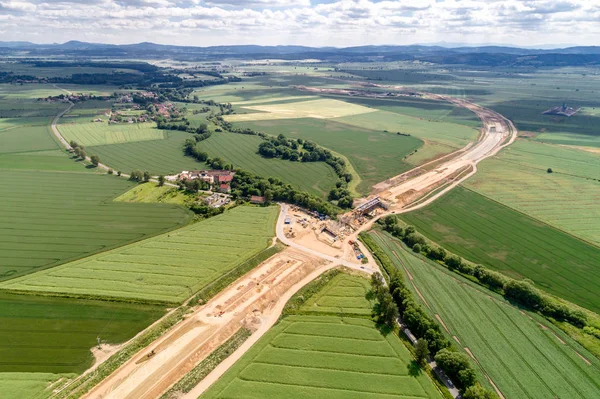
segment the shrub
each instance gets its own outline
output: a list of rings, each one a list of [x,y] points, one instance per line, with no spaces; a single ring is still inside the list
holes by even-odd
[[[113,169],[108,169],[107,173],[110,175],[113,175],[114,172]]]

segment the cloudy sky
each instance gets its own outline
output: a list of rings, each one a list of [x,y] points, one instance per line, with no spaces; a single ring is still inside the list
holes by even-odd
[[[558,44],[600,45],[600,0],[370,0],[74,0],[70,1],[34,0],[0,0],[0,41],[28,40],[39,43],[61,42],[75,40],[121,44],[148,41],[157,43],[201,46],[225,44],[296,44],[316,46],[346,46],[370,44],[403,44],[444,42],[476,44],[481,43],[511,44],[522,46]]]

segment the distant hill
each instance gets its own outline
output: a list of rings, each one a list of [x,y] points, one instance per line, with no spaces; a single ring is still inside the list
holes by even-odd
[[[205,47],[164,45],[147,42],[134,44],[120,45],[82,42],[74,40],[61,44],[36,44],[29,42],[0,42],[0,53],[9,54],[16,52],[25,53],[32,57],[40,57],[54,55],[62,55],[76,57],[129,57],[141,59],[157,58],[170,58],[178,60],[195,60],[227,58],[254,59],[273,58],[292,59],[313,58],[334,61],[353,60],[357,61],[384,60],[418,60],[444,64],[460,64],[478,66],[527,66],[600,65],[600,46],[581,46],[558,49],[534,49],[502,46],[460,47],[450,47],[419,45],[407,45],[403,46],[387,45],[356,46],[343,48],[327,47],[238,45]]]

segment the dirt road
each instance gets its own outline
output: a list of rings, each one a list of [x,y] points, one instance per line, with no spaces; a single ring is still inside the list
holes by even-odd
[[[156,398],[191,370],[215,349],[233,335],[237,330],[243,326],[255,331],[248,342],[255,342],[276,322],[286,302],[297,290],[335,264],[323,261],[289,248],[271,258],[237,281],[149,346],[134,356],[87,394],[84,398],[112,398],[117,399]]]

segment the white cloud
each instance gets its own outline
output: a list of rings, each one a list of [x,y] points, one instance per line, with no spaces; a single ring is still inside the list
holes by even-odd
[[[58,0],[0,1],[0,30],[5,31],[2,40],[21,40],[45,38],[49,41],[65,41],[83,36],[88,40],[118,43],[144,41],[199,45],[248,43],[263,44],[357,45],[364,44],[404,44],[418,42],[444,41],[510,43],[522,45],[573,42],[584,44],[600,44],[600,0],[397,0],[338,0],[331,3],[311,5],[310,0]],[[523,44],[523,37],[530,41]]]

